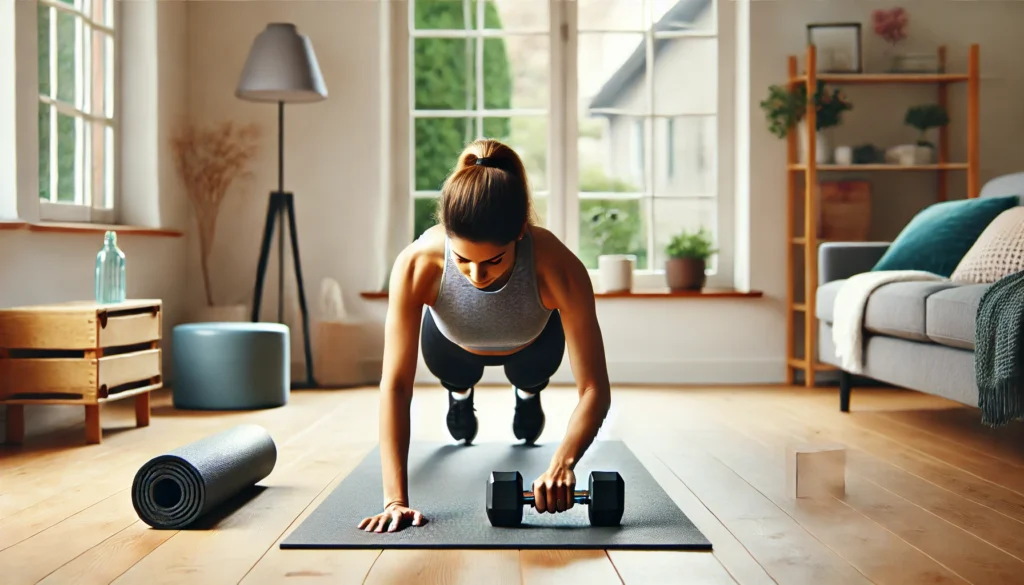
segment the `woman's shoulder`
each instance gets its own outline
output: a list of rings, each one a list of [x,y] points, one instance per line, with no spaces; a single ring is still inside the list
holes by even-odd
[[[556,270],[568,268],[579,262],[578,257],[552,232],[544,227],[536,226],[530,226],[530,232],[533,243],[535,260],[539,266]]]
[[[574,300],[577,295],[592,296],[592,292],[588,292],[590,284],[590,276],[585,266],[575,253],[551,231],[539,226],[531,226],[531,234],[534,244],[534,262],[538,279],[546,300],[552,300],[549,306],[562,304],[556,301]]]
[[[400,289],[406,291],[426,303],[433,302],[431,294],[436,292],[443,271],[445,259],[445,232],[441,226],[433,226],[427,230],[418,238],[406,246],[399,254],[394,263],[392,271],[391,290]]]

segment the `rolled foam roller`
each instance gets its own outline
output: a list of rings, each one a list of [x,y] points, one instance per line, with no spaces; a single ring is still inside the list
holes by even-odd
[[[160,529],[177,529],[189,526],[227,500],[259,482],[270,474],[276,464],[277,454],[276,445],[266,429],[257,425],[246,424],[231,428],[183,446],[149,460],[136,473],[132,487],[132,501],[139,518],[150,526]]]

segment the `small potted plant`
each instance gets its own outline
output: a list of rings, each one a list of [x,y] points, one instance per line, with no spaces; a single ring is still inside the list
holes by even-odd
[[[759,104],[766,115],[770,132],[778,138],[785,138],[795,125],[799,131],[801,161],[806,162],[808,158],[807,131],[805,118],[807,107],[807,93],[806,84],[798,84],[794,91],[780,85],[770,85],[768,97]],[[832,151],[823,130],[841,124],[843,112],[850,110],[854,107],[844,93],[837,89],[829,90],[823,81],[817,81],[814,98],[816,117],[816,142],[815,159],[818,164],[829,163]]]
[[[706,269],[707,261],[717,250],[713,248],[713,241],[709,232],[703,227],[695,232],[685,230],[673,237],[665,249],[668,257],[665,268],[667,285],[672,290],[699,290],[703,288],[706,280]]]
[[[945,127],[949,122],[948,113],[944,107],[938,104],[927,104],[925,105],[913,106],[908,109],[905,115],[904,123],[918,130],[919,134],[914,152],[914,164],[931,164],[934,159],[935,145],[926,138],[927,131],[933,128]]]

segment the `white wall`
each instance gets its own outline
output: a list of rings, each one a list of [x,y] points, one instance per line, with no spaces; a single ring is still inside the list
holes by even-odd
[[[345,292],[345,302],[355,317],[376,325],[374,342],[354,341],[370,357],[379,355],[379,328],[386,306],[383,301],[363,301],[357,291],[379,288],[374,249],[384,147],[381,118],[385,114],[378,49],[380,31],[377,2],[191,2],[188,9],[189,81],[190,107],[194,121],[213,122],[229,117],[244,121],[258,120],[273,133],[276,114],[272,106],[241,102],[233,97],[234,86],[253,37],[271,20],[293,21],[313,41],[331,96],[325,103],[289,107],[286,112],[286,188],[295,191],[304,276],[313,319],[320,318],[317,296],[322,277],[337,278]],[[787,56],[803,51],[806,23],[854,20],[868,23],[875,3],[853,1],[756,0],[750,8],[749,66],[749,96],[750,140],[749,181],[735,189],[751,196],[735,208],[749,210],[750,231],[741,238],[750,255],[736,264],[750,267],[749,286],[765,292],[764,299],[716,300],[598,300],[598,306],[612,377],[617,382],[731,383],[777,383],[784,380],[785,336],[785,144],[768,134],[758,104],[770,84],[784,82]],[[1015,28],[1024,18],[1022,2],[929,2],[902,3],[911,11],[913,43],[930,48],[939,41],[947,43],[951,70],[964,70],[968,43],[982,43],[982,180],[1020,168],[1017,149],[1024,113],[1019,106],[1023,83],[1017,61],[1024,44]],[[228,200],[221,218],[213,260],[216,290],[224,302],[250,302],[268,191],[276,185],[275,145],[269,139],[249,191]],[[851,89],[857,107],[835,138],[837,142],[868,140],[885,145],[908,139],[898,122],[904,110],[881,107],[896,102],[890,88]],[[874,236],[891,237],[928,199],[933,180],[927,176],[876,176]],[[952,91],[954,116],[952,157],[963,157],[962,87]],[[264,318],[274,318],[276,303],[276,270],[272,261],[264,298]],[[200,302],[194,246],[189,246],[189,303]],[[868,67],[878,68],[880,47],[865,24],[864,44]],[[301,359],[297,320],[288,319],[293,328],[293,357]],[[912,88],[914,101],[927,98],[924,88]],[[566,361],[558,379],[572,379]],[[489,380],[501,380],[499,369],[487,373]],[[952,180],[952,194],[962,187],[962,181]]]
[[[297,229],[304,281],[312,315],[318,317],[320,282],[325,278],[335,278],[344,288],[346,304],[354,309],[359,303],[358,291],[380,288],[381,280],[375,265],[374,230],[381,188],[381,118],[383,114],[378,57],[378,6],[376,0],[345,2],[224,2],[208,1],[190,2],[188,15],[189,67],[189,95],[192,121],[199,124],[215,124],[227,119],[261,124],[264,132],[262,151],[253,167],[254,177],[227,197],[221,210],[211,260],[212,284],[219,303],[252,303],[257,266],[269,192],[277,187],[277,112],[276,105],[245,102],[234,97],[234,90],[253,39],[271,21],[290,21],[312,40],[330,97],[321,103],[289,105],[285,107],[285,189],[294,192]],[[289,249],[286,245],[286,321],[292,326],[293,357],[302,360],[301,327]],[[277,319],[277,245],[275,237],[264,287],[261,316],[269,321]],[[194,230],[189,243],[189,301],[194,308],[203,303]],[[301,364],[294,367],[296,377],[301,377]]]
[[[186,226],[186,201],[175,178],[167,171],[174,168],[166,147],[165,129],[187,114],[184,61],[186,4],[182,3],[135,0],[121,3],[123,25],[128,25],[122,41],[126,49],[122,61],[122,92],[121,179],[125,220],[132,224],[184,230]],[[0,229],[0,307],[89,299],[93,296],[95,256],[102,245],[102,232],[70,233]],[[168,383],[172,381],[170,336],[173,325],[181,321],[185,312],[186,238],[121,232],[117,242],[127,257],[128,297],[163,299],[164,372]],[[31,437],[56,427],[83,421],[85,412],[80,406],[26,406],[26,433]],[[34,67],[35,55],[17,55],[19,62],[24,58]],[[0,434],[4,425],[3,410],[0,406]],[[30,126],[35,129],[35,111]]]

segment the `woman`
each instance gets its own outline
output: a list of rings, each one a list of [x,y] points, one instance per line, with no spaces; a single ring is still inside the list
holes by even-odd
[[[448,428],[454,439],[471,442],[477,434],[477,421],[473,404],[473,390],[487,365],[502,365],[515,390],[516,409],[513,427],[514,437],[532,444],[542,432],[545,420],[539,395],[559,366],[567,344],[580,398],[564,437],[545,472],[533,482],[537,512],[562,512],[572,507],[576,464],[595,438],[610,406],[610,387],[590,276],[580,260],[550,232],[536,225],[524,167],[514,150],[495,140],[477,140],[466,148],[442,188],[438,225],[429,229],[397,257],[390,280],[380,405],[380,447],[383,475],[383,512],[362,520],[357,527],[370,532],[395,531],[407,521],[418,527],[426,521],[422,513],[410,506],[407,475],[411,401],[420,339],[425,364],[449,392]]]

